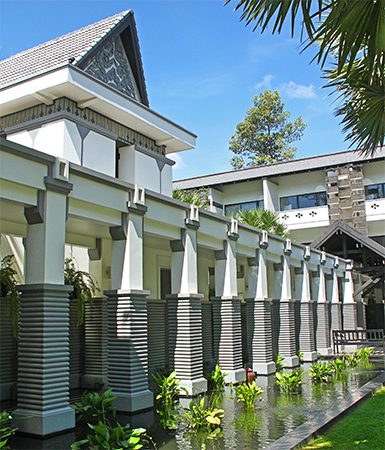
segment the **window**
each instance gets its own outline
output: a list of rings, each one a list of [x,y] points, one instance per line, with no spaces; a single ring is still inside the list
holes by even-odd
[[[225,215],[228,216],[234,216],[240,211],[246,211],[254,209],[262,209],[264,208],[264,204],[263,200],[258,200],[256,201],[247,202],[239,203],[235,204],[225,205]]]
[[[318,192],[312,193],[302,194],[284,197],[280,197],[280,210],[283,211],[295,209],[316,207],[323,206],[327,204],[327,199],[326,192]]]
[[[385,198],[385,184],[383,183],[381,184],[376,184],[365,186],[365,196],[366,200],[372,200],[381,198]]]

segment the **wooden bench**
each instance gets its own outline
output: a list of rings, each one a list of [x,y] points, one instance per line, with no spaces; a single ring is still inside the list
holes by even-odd
[[[380,343],[384,345],[384,329],[370,329],[368,330],[333,330],[332,334],[333,338],[333,347],[335,355],[339,352],[339,346],[344,345],[375,345]]]

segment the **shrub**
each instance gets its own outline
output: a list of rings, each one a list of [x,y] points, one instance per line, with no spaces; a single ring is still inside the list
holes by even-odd
[[[311,366],[310,369],[310,375],[313,381],[313,382],[318,383],[322,383],[320,382],[326,383],[330,381],[330,379],[334,372],[333,366],[332,365],[325,362],[319,362],[321,363],[316,363]]]
[[[281,372],[283,370],[284,366],[284,359],[285,359],[283,355],[277,354],[274,359],[275,364],[277,373],[278,372]]]
[[[180,387],[180,383],[176,378],[176,373],[175,371],[170,374],[166,375],[160,372],[157,373],[153,376],[156,383],[156,393],[157,391],[156,400],[158,401],[159,405],[166,409],[173,408],[176,404],[181,390],[187,392],[184,388]]]
[[[276,372],[276,383],[279,387],[282,392],[289,393],[295,393],[299,391],[302,383],[302,370],[298,369],[291,372]]]
[[[0,412],[0,448],[5,450],[6,449],[10,448],[8,445],[9,438],[13,436],[15,434],[16,430],[16,429],[11,426],[12,417],[8,411],[4,410],[4,411]]]
[[[362,362],[366,363],[369,362],[369,359],[372,354],[373,354],[375,349],[372,347],[365,347],[358,350],[354,353],[354,356],[360,361],[358,362]]]
[[[299,361],[301,364],[305,361],[303,361],[304,355],[304,353],[300,351],[299,350],[296,354],[299,359]]]
[[[12,325],[13,332],[15,337],[17,338],[18,334],[19,304],[20,298],[18,292],[16,288],[17,284],[17,280],[16,277],[17,273],[13,266],[14,264],[14,255],[7,255],[1,260],[0,265],[0,297],[4,297],[8,299],[8,303],[9,313]]]
[[[75,442],[71,445],[71,450],[77,450],[85,446],[89,450],[100,450],[104,449],[109,450],[121,450],[125,449],[134,450],[141,449],[144,444],[144,435],[146,430],[141,428],[131,429],[129,425],[123,426],[118,423],[114,426],[100,422],[95,425],[89,424],[90,429],[94,432],[88,435],[86,439]]]
[[[219,365],[220,364],[216,364],[214,370],[208,373],[207,376],[209,387],[211,389],[216,391],[220,391],[224,389],[225,383],[225,379],[226,373],[222,371]]]
[[[336,374],[340,374],[341,373],[345,370],[347,369],[347,363],[345,359],[346,358],[337,358],[333,360],[328,364],[333,368],[333,370]]]
[[[349,354],[345,356],[345,359],[349,367],[357,367],[360,362],[360,361],[356,354]]]
[[[224,416],[224,409],[213,408],[209,407],[210,406],[205,407],[205,402],[203,397],[199,402],[193,401],[191,402],[189,407],[184,416],[185,419],[189,428],[199,431],[208,432],[208,439],[213,438],[219,436],[221,429],[221,420]]]
[[[98,289],[97,284],[92,276],[88,273],[77,269],[73,259],[69,258],[65,259],[64,278],[65,285],[70,285],[74,287],[73,292],[69,295],[73,299],[78,299],[78,325],[80,326],[84,323],[85,311],[85,306],[87,303],[91,304],[93,300],[93,297]]]
[[[257,399],[262,400],[261,397],[264,391],[256,385],[255,381],[250,383],[242,383],[237,386],[233,386],[237,396],[238,402],[242,402],[245,408],[249,409],[253,409],[255,405],[255,402]]]
[[[76,413],[77,420],[82,423],[87,423],[95,425],[101,422],[106,423],[110,417],[115,418],[115,410],[113,406],[113,402],[117,398],[112,395],[111,389],[107,389],[104,393],[100,394],[96,392],[87,392],[82,395],[80,402],[76,403],[72,406]]]

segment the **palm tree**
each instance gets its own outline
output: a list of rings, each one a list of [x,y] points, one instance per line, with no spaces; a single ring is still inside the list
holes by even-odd
[[[177,189],[173,191],[172,195],[174,199],[187,203],[195,205],[203,209],[209,209],[209,201],[208,194],[206,189],[197,189],[189,190]]]
[[[328,81],[326,87],[332,87],[339,96],[340,105],[335,112],[336,116],[340,116],[343,129],[352,145],[359,147],[362,153],[373,155],[378,146],[384,145],[385,129],[385,0],[237,0],[236,10],[242,10],[241,20],[245,20],[247,25],[253,24],[255,29],[260,28],[263,33],[271,23],[273,33],[280,33],[285,22],[290,21],[293,36],[298,23],[302,23],[301,43],[305,49],[314,44],[318,45],[314,59],[324,71],[325,77]],[[325,62],[331,62],[332,68],[325,69]],[[227,5],[233,0],[226,0]],[[299,22],[297,16],[301,16]]]
[[[266,231],[270,233],[278,235],[283,237],[287,237],[289,233],[285,225],[281,223],[277,214],[269,210],[255,209],[249,210],[241,211],[236,215],[236,219],[240,222]]]

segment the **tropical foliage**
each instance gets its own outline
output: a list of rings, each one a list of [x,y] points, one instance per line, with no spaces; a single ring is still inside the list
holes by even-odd
[[[74,289],[70,296],[73,299],[78,299],[78,325],[82,325],[84,323],[85,313],[85,307],[87,303],[91,304],[93,300],[93,297],[98,289],[97,283],[91,275],[87,272],[78,270],[73,259],[69,258],[65,259],[64,278],[65,285],[72,285]]]
[[[209,406],[210,405],[205,406],[205,401],[203,397],[199,402],[195,401],[191,402],[189,407],[185,414],[184,418],[189,428],[195,430],[203,431],[209,433],[207,437],[208,439],[217,437],[221,432],[221,420],[224,416],[224,412],[223,409],[213,408]]]
[[[12,417],[8,411],[5,410],[0,412],[0,449],[4,449],[5,450],[10,448],[8,444],[10,438],[15,434],[16,430],[16,429],[12,427],[11,423],[12,421]]]
[[[222,371],[220,365],[216,364],[215,368],[210,372],[206,374],[206,379],[207,377],[209,389],[216,391],[220,391],[224,390],[226,373]]]
[[[289,22],[293,36],[298,25],[302,24],[301,40],[304,49],[311,47],[317,49],[314,59],[323,69],[327,83],[339,96],[339,106],[334,113],[340,118],[343,129],[352,145],[359,147],[364,153],[373,154],[377,147],[384,144],[385,126],[385,0],[368,1],[356,0],[237,0],[236,10],[242,10],[241,19],[263,32],[271,26],[272,33],[280,33],[285,23]],[[331,65],[326,68],[326,62]]]
[[[90,450],[121,450],[126,449],[133,450],[137,450],[142,448],[144,444],[144,435],[146,430],[142,428],[131,429],[129,425],[123,426],[118,423],[114,426],[100,422],[96,425],[89,424],[88,426],[93,431],[88,435],[86,439],[75,442],[71,446],[71,450],[77,450],[84,447]]]
[[[281,223],[278,215],[272,211],[268,210],[257,209],[253,209],[239,212],[236,217],[240,222],[266,231],[270,233],[284,237],[288,237],[288,232],[286,226],[282,223]]]
[[[334,373],[334,369],[332,365],[328,363],[324,362],[318,362],[320,363],[316,363],[311,366],[309,372],[312,380],[316,383],[327,383],[332,380],[331,379]]]
[[[11,319],[14,335],[16,338],[18,335],[19,303],[20,299],[19,294],[16,288],[17,284],[17,280],[16,277],[17,273],[14,267],[14,255],[8,255],[1,259],[0,266],[0,297],[4,297],[8,299],[9,314]]]
[[[77,421],[81,423],[89,423],[95,425],[101,422],[105,423],[109,422],[111,418],[115,418],[115,411],[113,403],[116,398],[112,394],[112,390],[110,388],[101,394],[97,392],[85,392],[82,396],[80,402],[76,403],[72,406],[76,413]]]
[[[302,381],[302,370],[298,369],[291,372],[276,372],[276,383],[279,387],[282,392],[287,393],[298,393],[301,387]]]
[[[249,409],[253,409],[255,405],[256,400],[262,400],[262,395],[264,391],[256,385],[255,381],[248,383],[242,383],[238,385],[234,386],[234,390],[237,396],[237,401],[243,403],[245,408]]]
[[[234,169],[238,169],[270,164],[275,162],[291,160],[295,157],[296,148],[290,145],[301,138],[304,130],[306,126],[299,115],[293,122],[289,121],[290,113],[285,110],[285,105],[277,91],[266,90],[253,98],[253,107],[248,110],[243,121],[236,126],[236,132],[231,138],[229,145],[229,149],[234,153],[230,163]]]
[[[189,190],[177,189],[173,191],[172,195],[174,199],[187,203],[195,205],[203,209],[209,209],[210,204],[207,189],[193,189]]]
[[[187,393],[185,389],[181,387],[179,382],[176,378],[176,373],[175,371],[168,375],[161,372],[159,372],[154,375],[153,376],[156,383],[156,400],[162,407],[167,408],[171,408],[175,406],[178,400],[179,395],[181,390],[183,390]]]
[[[276,369],[277,372],[281,372],[283,370],[284,366],[284,359],[285,359],[283,355],[279,354],[277,354],[274,358],[275,365]]]

